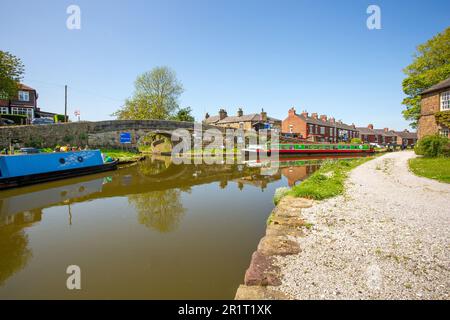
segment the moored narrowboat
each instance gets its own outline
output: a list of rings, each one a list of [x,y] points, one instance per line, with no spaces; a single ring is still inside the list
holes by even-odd
[[[105,162],[99,150],[86,150],[84,151],[62,152],[12,155],[0,156],[0,190],[45,182],[78,176],[108,171],[117,169],[118,160],[108,161]]]
[[[374,151],[373,147],[367,144],[297,144],[289,143],[291,144],[284,144],[261,146],[250,146],[245,150],[250,153],[268,153],[268,154],[276,152],[281,155],[294,155],[303,154],[307,155],[312,154],[348,154],[369,153],[373,153]]]

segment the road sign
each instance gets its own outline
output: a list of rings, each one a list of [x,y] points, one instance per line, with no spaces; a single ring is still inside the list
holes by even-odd
[[[80,116],[81,112],[80,114],[80,110],[75,110],[74,113],[75,116]]]
[[[120,143],[123,144],[131,144],[131,133],[129,132],[123,132],[121,133],[120,134]]]

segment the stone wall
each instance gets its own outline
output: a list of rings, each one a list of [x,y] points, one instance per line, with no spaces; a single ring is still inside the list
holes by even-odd
[[[68,144],[72,145],[81,146],[89,145],[91,147],[120,147],[120,132],[130,132],[132,139],[132,147],[136,147],[138,140],[142,137],[149,133],[160,133],[170,135],[175,129],[186,129],[190,131],[194,130],[194,123],[173,121],[155,120],[110,120],[112,121],[63,123],[46,125],[8,126],[4,126],[0,127],[0,147],[4,148],[8,147],[11,139],[15,139],[20,140],[19,146],[49,147],[52,148],[58,145],[64,145]],[[203,126],[203,129],[211,128],[211,126]]]

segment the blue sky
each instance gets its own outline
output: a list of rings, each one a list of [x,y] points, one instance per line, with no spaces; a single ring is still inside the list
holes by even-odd
[[[263,108],[273,117],[284,119],[290,107],[330,115],[349,123],[365,126],[370,122],[376,126],[403,129],[408,127],[401,114],[403,68],[411,62],[415,47],[450,26],[450,0],[425,1],[403,0],[280,1],[210,0],[159,1],[42,0],[38,1],[0,0],[0,28],[1,50],[9,51],[23,60],[26,68],[25,83],[37,89],[40,95],[39,104],[44,111],[64,112],[64,84],[69,85],[69,115],[73,117],[73,110],[80,109],[82,119],[91,120],[110,119],[110,114],[123,105],[124,98],[131,97],[136,76],[157,66],[166,65],[175,70],[185,89],[180,101],[181,106],[192,106],[196,119],[201,119],[206,111],[215,115],[220,107],[226,108],[229,114],[235,114],[238,107],[243,107],[245,113],[258,112]],[[371,3],[381,6],[382,30],[370,30],[366,28],[367,8]],[[71,3],[81,7],[81,30],[66,29],[67,8]]]

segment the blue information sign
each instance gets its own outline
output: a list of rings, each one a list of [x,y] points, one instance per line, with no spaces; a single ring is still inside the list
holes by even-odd
[[[120,143],[123,144],[131,144],[131,133],[129,132],[123,132],[121,133],[120,134]]]

